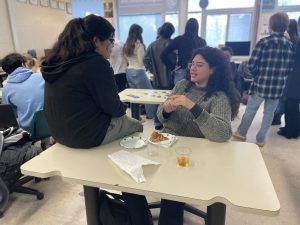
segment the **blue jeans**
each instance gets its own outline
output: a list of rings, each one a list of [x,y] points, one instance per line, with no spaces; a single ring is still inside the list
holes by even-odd
[[[127,81],[130,88],[141,89],[152,89],[152,87],[151,83],[146,74],[146,71],[143,69],[127,69],[126,72]],[[145,106],[146,114],[147,118],[152,118],[155,116],[157,108],[153,105],[146,104]]]
[[[186,79],[187,72],[186,69],[180,69],[174,72],[174,79],[173,77],[174,82],[174,86],[175,86],[177,82],[183,79]]]
[[[264,100],[264,108],[263,117],[260,130],[259,131],[256,136],[256,139],[257,143],[265,143],[265,141],[266,135],[271,125],[273,119],[274,113],[278,103],[279,99],[265,99],[261,97],[260,97],[256,94],[254,94],[249,96],[248,103],[246,107],[246,110],[242,118],[241,124],[239,126],[237,130],[238,134],[242,136],[246,137],[249,128],[254,118],[259,107]]]

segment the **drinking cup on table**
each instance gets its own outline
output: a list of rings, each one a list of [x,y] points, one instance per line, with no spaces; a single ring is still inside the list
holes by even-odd
[[[150,156],[155,156],[157,153],[158,146],[153,144],[148,144],[147,149],[147,154]]]
[[[175,151],[177,155],[177,164],[181,167],[188,167],[190,163],[190,159],[191,149],[189,147],[181,146],[183,147],[179,147],[175,149]]]

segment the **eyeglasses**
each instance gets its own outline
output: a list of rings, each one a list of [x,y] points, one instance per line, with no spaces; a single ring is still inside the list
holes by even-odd
[[[114,44],[115,40],[114,38],[109,38],[108,40],[112,43],[110,44]]]
[[[191,69],[193,65],[194,67],[195,65],[196,69],[201,69],[204,65],[208,64],[204,62],[191,62],[193,63],[188,63],[188,69]]]

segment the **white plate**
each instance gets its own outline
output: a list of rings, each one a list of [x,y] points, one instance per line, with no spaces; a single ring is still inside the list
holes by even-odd
[[[161,133],[162,135],[168,138],[168,140],[157,142],[155,142],[151,141],[151,137],[148,138],[148,142],[150,142],[152,144],[167,145],[168,145],[172,143],[176,140],[176,136],[168,133]]]
[[[143,137],[135,136],[124,137],[120,142],[120,145],[125,148],[134,148],[132,149],[142,148],[142,147],[147,145],[147,139]]]

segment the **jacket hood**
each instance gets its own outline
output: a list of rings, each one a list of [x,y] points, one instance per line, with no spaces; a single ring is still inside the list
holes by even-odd
[[[52,65],[48,65],[44,62],[42,63],[41,72],[45,81],[48,83],[52,83],[54,82],[65,74],[66,71],[75,64],[85,61],[91,58],[96,56],[100,56],[101,55],[95,52],[91,52],[83,55],[76,58],[74,58],[64,62]]]
[[[32,71],[24,67],[18,67],[18,68],[14,70],[11,74],[9,74],[7,81],[7,83],[21,83],[27,80],[33,73]]]

